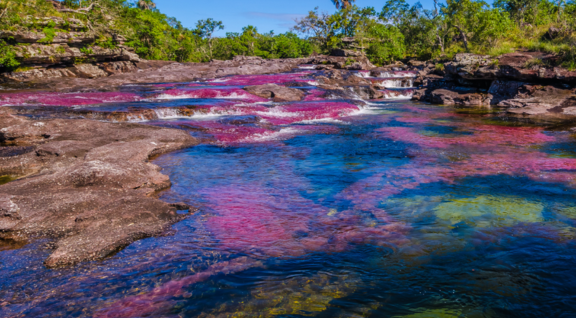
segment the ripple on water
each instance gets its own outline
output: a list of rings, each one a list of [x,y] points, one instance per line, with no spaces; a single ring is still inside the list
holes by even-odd
[[[360,104],[350,101],[324,101],[322,89],[311,89],[303,102],[275,103],[250,95],[240,88],[246,84],[308,82],[311,71],[285,74],[229,77],[220,80],[195,83],[155,85],[121,95],[86,95],[86,109],[93,111],[134,111],[135,107],[154,111],[150,124],[184,128],[207,139],[211,143],[161,156],[155,161],[172,180],[173,186],[160,196],[169,202],[184,202],[200,208],[199,212],[174,226],[172,235],[139,241],[107,259],[70,268],[48,270],[40,264],[49,252],[50,242],[42,241],[23,246],[0,241],[0,314],[7,316],[59,316],[133,317],[178,315],[192,317],[353,317],[544,317],[573,315],[576,222],[574,178],[576,169],[575,146],[569,134],[526,125],[492,125],[495,114],[456,111],[452,108],[402,102],[373,101]],[[2,101],[65,106],[63,98],[75,104],[82,96],[42,93],[47,95],[22,96]],[[406,81],[394,79],[381,80],[402,86]],[[410,77],[408,72],[380,75]]]

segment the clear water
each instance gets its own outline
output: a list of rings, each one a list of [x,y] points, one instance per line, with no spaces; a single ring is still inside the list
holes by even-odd
[[[325,101],[312,89],[305,102],[283,104],[236,101],[240,106],[217,104],[218,109],[235,106],[234,112],[213,112],[211,116],[183,118],[160,118],[148,123],[185,129],[205,140],[202,145],[159,157],[155,161],[172,180],[174,186],[160,196],[168,202],[185,202],[199,208],[199,212],[174,226],[171,235],[138,241],[107,259],[62,269],[45,269],[41,263],[50,253],[44,240],[24,246],[0,245],[0,316],[12,317],[468,317],[576,317],[576,251],[576,189],[576,146],[573,132],[548,130],[504,120],[488,112],[464,111],[448,107],[393,101],[372,101],[368,104],[348,101]]]

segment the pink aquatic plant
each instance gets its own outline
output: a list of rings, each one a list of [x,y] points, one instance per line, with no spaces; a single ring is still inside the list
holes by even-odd
[[[323,90],[318,89],[314,89],[309,91],[304,100],[305,101],[322,101],[326,99],[322,97],[325,93],[325,91]]]
[[[175,304],[170,300],[175,297],[183,296],[186,292],[186,287],[206,280],[215,275],[228,275],[243,271],[250,268],[258,267],[262,267],[262,262],[245,257],[240,257],[229,261],[220,262],[210,266],[205,270],[189,276],[176,280],[171,281],[153,289],[145,294],[128,297],[117,302],[97,313],[94,317],[103,318],[124,318],[163,315]]]
[[[337,119],[351,114],[359,110],[358,106],[343,102],[314,102],[312,103],[293,103],[274,107],[269,109],[265,112],[259,112],[258,115],[275,125],[280,125],[291,124],[296,122],[327,119]]]
[[[409,228],[388,218],[389,223],[378,227],[368,227],[362,224],[357,216],[344,211],[336,217],[331,216],[328,209],[300,196],[296,193],[288,193],[252,184],[203,189],[202,193],[209,202],[207,206],[217,214],[207,221],[207,226],[226,250],[248,252],[258,257],[277,257],[298,256],[315,251],[340,251],[350,243],[397,244],[407,243],[405,235]]]
[[[254,95],[253,95],[239,88],[213,89],[204,88],[198,89],[178,89],[170,89],[156,95],[155,98],[160,99],[241,99],[250,102],[261,102],[268,100]]]
[[[404,127],[387,127],[376,130],[383,133],[385,136],[394,140],[412,143],[428,148],[447,148],[454,145],[471,146],[485,146],[490,147],[498,145],[524,146],[547,142],[556,140],[555,138],[544,134],[541,128],[523,127],[508,127],[488,125],[475,126],[472,135],[467,135],[455,137],[442,137],[426,136],[416,132],[414,128]]]

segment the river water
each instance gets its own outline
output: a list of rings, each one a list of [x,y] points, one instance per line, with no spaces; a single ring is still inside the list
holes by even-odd
[[[58,269],[45,269],[41,263],[50,253],[44,240],[23,246],[0,246],[0,316],[13,317],[471,317],[576,317],[576,241],[576,145],[573,132],[523,124],[485,109],[462,109],[409,102],[398,98],[410,96],[406,88],[388,87],[396,99],[369,101],[325,99],[306,70],[288,74],[233,77],[218,81],[126,87],[117,93],[50,94],[15,94],[3,104],[48,110],[40,116],[71,114],[59,108],[107,112],[130,111],[123,119],[186,130],[203,141],[201,145],[159,157],[154,161],[173,181],[173,187],[160,195],[167,202],[186,202],[200,210],[175,226],[168,236],[140,240],[104,260]],[[241,86],[271,82],[286,83],[306,89],[307,95],[303,102],[275,103],[244,93]],[[385,82],[403,87],[408,83],[387,78]]]

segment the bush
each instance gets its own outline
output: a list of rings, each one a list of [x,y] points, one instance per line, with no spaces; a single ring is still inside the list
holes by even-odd
[[[368,58],[375,64],[380,66],[402,58],[405,56],[406,50],[404,44],[404,37],[398,28],[389,25],[375,24],[369,28],[368,34],[371,38],[367,52]]]
[[[16,55],[13,47],[7,44],[4,40],[0,40],[0,69],[11,71],[17,68],[20,64],[18,60],[16,59]]]

